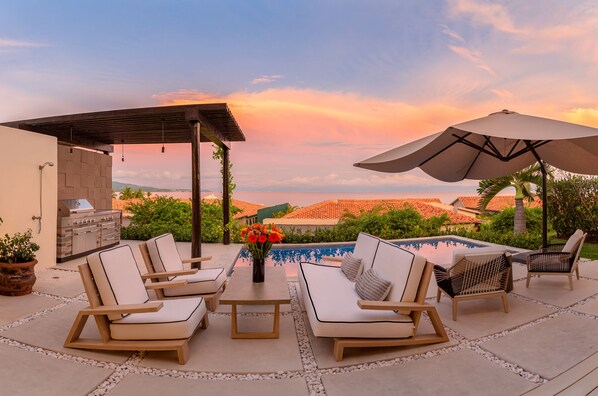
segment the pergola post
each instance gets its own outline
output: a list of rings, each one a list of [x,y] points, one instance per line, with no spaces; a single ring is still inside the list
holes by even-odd
[[[199,257],[201,256],[201,203],[200,164],[200,123],[195,120],[190,121],[192,156],[192,218],[192,239],[191,254],[192,258]],[[202,263],[194,263],[190,266],[194,268],[200,268]]]
[[[229,185],[230,181],[229,176],[229,148],[224,144],[222,148],[223,152],[223,197],[222,201],[223,215],[223,223],[224,227],[223,236],[223,245],[230,245],[231,241],[230,230],[228,227],[230,220],[230,196]]]

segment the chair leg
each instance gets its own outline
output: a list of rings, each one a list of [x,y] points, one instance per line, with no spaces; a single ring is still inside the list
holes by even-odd
[[[453,320],[456,321],[457,321],[457,311],[458,301],[455,299],[453,299],[453,306],[452,304],[453,312]]]
[[[528,271],[527,275],[526,286],[526,288],[529,288],[530,281],[531,277],[531,275]]]
[[[568,277],[570,289],[572,292],[573,288],[572,274],[569,274]]]
[[[437,302],[440,302],[442,293],[440,288],[438,288],[437,293]]]
[[[201,322],[201,328],[203,329],[207,329],[209,325],[208,313],[207,312]]]
[[[506,292],[501,295],[501,296],[503,304],[504,312],[507,313],[509,312],[507,297],[507,296]]]
[[[578,266],[575,271],[576,273],[577,278],[578,280],[580,279],[579,268]]]

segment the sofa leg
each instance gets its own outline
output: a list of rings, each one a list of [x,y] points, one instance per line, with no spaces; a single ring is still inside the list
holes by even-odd
[[[572,274],[569,274],[568,277],[570,289],[572,292],[573,288],[573,283]]]
[[[177,353],[179,364],[183,365],[187,362],[189,355],[189,350],[188,341],[178,348],[177,349]]]
[[[339,339],[335,338],[334,341],[333,355],[334,355],[336,361],[341,361],[343,358],[344,351],[344,347]]]
[[[207,329],[209,325],[208,313],[207,312],[201,322],[201,328],[203,329]]]
[[[442,293],[440,288],[438,288],[437,293],[437,302],[440,302]]]
[[[531,277],[531,275],[528,271],[527,275],[526,286],[526,288],[529,288],[530,281]]]

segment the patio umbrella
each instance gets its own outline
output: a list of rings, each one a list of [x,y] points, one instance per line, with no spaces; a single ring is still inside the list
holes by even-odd
[[[367,169],[391,173],[404,172],[418,167],[431,176],[442,181],[454,182],[466,179],[479,180],[506,176],[538,162],[541,166],[543,177],[542,199],[543,203],[543,243],[547,244],[546,207],[546,174],[545,163],[569,172],[584,174],[598,174],[598,129],[580,125],[503,110],[481,118],[451,126],[444,131],[428,136],[354,164],[355,166]]]

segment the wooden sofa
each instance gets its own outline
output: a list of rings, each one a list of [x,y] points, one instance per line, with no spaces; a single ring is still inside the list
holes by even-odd
[[[385,301],[371,301],[361,300],[355,289],[355,282],[351,282],[339,267],[313,263],[301,263],[298,275],[303,301],[311,328],[315,336],[334,338],[334,355],[337,361],[342,360],[345,348],[399,346],[438,343],[449,340],[435,306],[424,303],[434,265],[424,258],[402,249],[392,244],[368,235],[369,243],[373,243],[373,237],[378,247],[372,252],[373,260],[369,264],[366,257],[364,272],[371,267],[383,278],[392,282],[392,287]],[[435,334],[417,334],[422,312],[427,312],[435,331]]]

